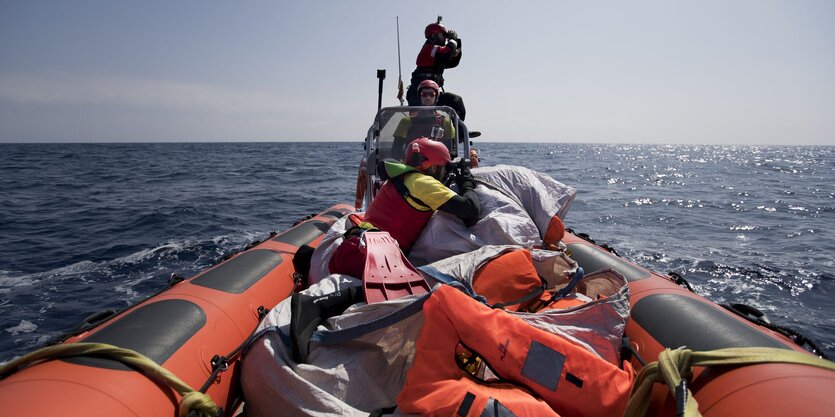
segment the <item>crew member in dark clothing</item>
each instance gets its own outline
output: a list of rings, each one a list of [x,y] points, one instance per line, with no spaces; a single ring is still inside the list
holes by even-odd
[[[442,143],[426,138],[419,138],[408,144],[405,157],[406,164],[393,161],[385,161],[385,169],[389,178],[383,185],[365,214],[363,223],[347,231],[343,243],[336,249],[329,263],[329,272],[346,274],[362,279],[365,263],[365,256],[361,249],[360,238],[365,230],[377,229],[390,233],[404,252],[408,252],[436,210],[448,212],[458,217],[468,226],[475,224],[479,217],[479,202],[474,190],[476,184],[468,168],[457,168],[455,179],[459,192],[457,194],[441,182],[446,176],[445,167],[451,161],[448,149]]]
[[[416,69],[412,72],[411,82],[406,95],[409,106],[420,106],[420,98],[418,94],[418,86],[425,80],[431,80],[435,82],[443,89],[444,83],[443,73],[446,68],[454,68],[460,63],[461,55],[461,41],[456,32],[445,28],[440,22],[440,16],[438,22],[429,24],[425,29],[426,41],[416,59]],[[437,105],[452,107],[461,119],[465,119],[466,112],[463,100],[460,96],[447,92],[443,92],[438,99]]]
[[[455,138],[455,130],[449,117],[445,112],[433,111],[414,111],[400,121],[393,134],[394,138],[391,150],[391,157],[398,157],[404,154],[407,144],[420,137],[427,137],[437,140],[443,140],[448,143]],[[425,80],[419,85],[418,90],[422,106],[436,106],[440,93],[440,87],[433,80]]]

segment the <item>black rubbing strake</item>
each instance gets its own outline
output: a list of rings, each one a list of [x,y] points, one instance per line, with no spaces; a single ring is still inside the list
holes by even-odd
[[[664,346],[668,348],[676,348],[684,346],[694,351],[706,351],[724,348],[747,347],[768,347],[789,349],[786,345],[737,320],[728,314],[705,301],[701,301],[685,295],[675,294],[651,294],[637,301],[632,307],[631,318]]]
[[[610,268],[620,273],[630,282],[646,278],[652,276],[649,272],[632,264],[625,260],[609,253],[585,244],[573,243],[567,245],[571,258],[577,262],[584,269],[587,274],[603,269]]]
[[[278,242],[286,243],[290,245],[298,247],[304,245],[309,244],[314,240],[326,232],[330,227],[329,223],[317,220],[311,220],[298,225],[275,237],[271,240]]]
[[[210,288],[229,293],[241,294],[272,270],[282,263],[282,258],[278,253],[264,249],[255,249],[243,253],[192,279],[190,283],[200,286]]]
[[[206,324],[206,315],[202,308],[198,305],[186,300],[168,299],[141,306],[81,341],[87,343],[105,343],[137,351],[158,364],[162,364]],[[77,364],[111,369],[130,370],[127,366],[113,360],[90,357],[76,357],[64,360]]]

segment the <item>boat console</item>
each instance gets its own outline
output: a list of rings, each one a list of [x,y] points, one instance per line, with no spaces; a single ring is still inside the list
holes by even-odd
[[[380,183],[378,172],[379,163],[388,158],[402,160],[408,143],[420,137],[427,137],[443,143],[449,150],[454,161],[459,155],[468,156],[470,151],[469,134],[467,127],[452,108],[445,106],[400,106],[380,108],[368,133],[365,143],[365,165],[366,190],[372,191],[365,193],[364,207],[368,207]]]

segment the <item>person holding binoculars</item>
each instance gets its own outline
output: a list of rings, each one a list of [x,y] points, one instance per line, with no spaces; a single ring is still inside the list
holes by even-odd
[[[418,106],[422,104],[419,95],[419,87],[423,81],[430,80],[435,82],[443,90],[444,84],[443,73],[445,69],[457,67],[460,62],[462,54],[461,39],[455,31],[446,29],[441,23],[440,15],[437,21],[426,26],[425,33],[426,40],[416,59],[416,69],[412,72],[411,82],[406,95],[409,106]],[[448,106],[455,110],[461,120],[465,120],[466,110],[462,98],[457,95],[444,91],[438,96],[437,105],[442,106]]]

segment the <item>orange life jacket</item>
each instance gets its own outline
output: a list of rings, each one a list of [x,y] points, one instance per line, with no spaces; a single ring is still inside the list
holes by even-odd
[[[495,308],[499,307],[512,311],[532,312],[551,309],[562,309],[582,305],[584,301],[573,295],[565,296],[554,302],[550,301],[552,296],[550,292],[545,291],[545,284],[535,268],[530,251],[526,249],[516,249],[502,254],[490,260],[483,265],[474,273],[472,286],[475,293],[486,298],[487,304]]]
[[[511,411],[515,415],[584,417],[623,414],[634,376],[631,366],[625,361],[621,369],[585,349],[555,334],[538,329],[505,311],[489,308],[452,287],[442,285],[423,305],[425,321],[416,344],[416,353],[412,368],[408,372],[405,386],[398,396],[397,405],[403,412],[430,415],[479,416],[487,408]],[[478,381],[459,367],[455,356],[461,345],[480,356],[503,381],[497,382]]]
[[[503,307],[512,311],[525,310],[529,304],[539,301],[544,292],[544,283],[540,278],[534,266],[530,252],[525,249],[518,249],[504,253],[490,260],[483,265],[474,273],[472,286],[475,293],[485,297],[488,304],[494,307]],[[545,293],[545,302],[549,298],[549,294]]]
[[[547,248],[551,247],[555,247],[563,238],[565,234],[565,227],[563,222],[556,214],[552,216],[544,237],[543,238],[543,247]]]

